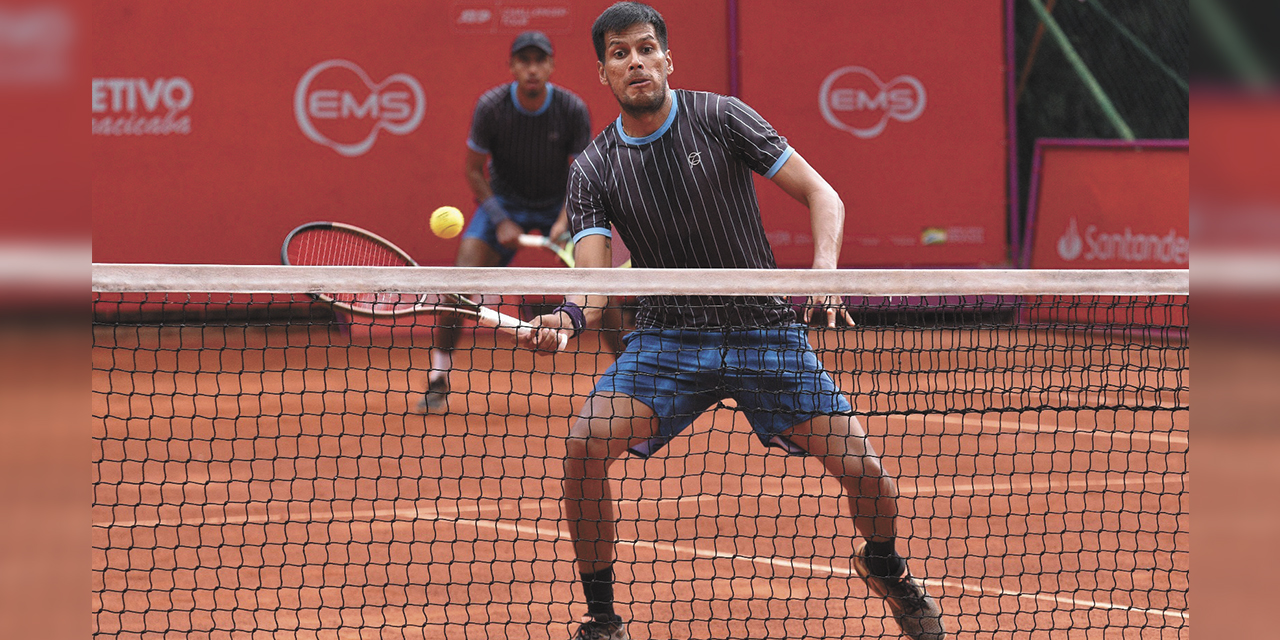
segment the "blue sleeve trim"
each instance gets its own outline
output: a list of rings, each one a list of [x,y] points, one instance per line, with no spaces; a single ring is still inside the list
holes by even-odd
[[[575,244],[585,237],[593,235],[603,235],[612,238],[612,230],[608,228],[601,228],[597,227],[595,228],[590,228],[582,230],[574,236],[572,240]]]
[[[788,146],[781,157],[776,161],[764,176],[765,178],[770,179],[781,169],[786,162],[794,153],[794,148],[789,146]]]
[[[469,138],[468,138],[466,143],[468,148],[475,152],[487,155],[491,152],[489,150],[482,147]]]

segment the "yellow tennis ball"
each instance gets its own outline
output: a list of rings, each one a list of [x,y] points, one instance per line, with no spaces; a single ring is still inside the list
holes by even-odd
[[[434,234],[442,238],[454,238],[463,231],[465,219],[460,210],[451,206],[444,206],[435,210],[431,215],[429,225]]]

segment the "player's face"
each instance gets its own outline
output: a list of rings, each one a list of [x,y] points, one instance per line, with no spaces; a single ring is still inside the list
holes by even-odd
[[[669,53],[662,49],[652,25],[639,23],[620,32],[606,33],[605,59],[599,66],[600,82],[609,86],[623,109],[634,115],[659,111],[665,104],[668,88],[667,78],[673,69]]]
[[[527,95],[535,97],[542,95],[554,69],[554,58],[547,55],[542,51],[532,47],[527,47],[513,54],[510,60],[510,69],[514,78],[518,84],[518,90]]]

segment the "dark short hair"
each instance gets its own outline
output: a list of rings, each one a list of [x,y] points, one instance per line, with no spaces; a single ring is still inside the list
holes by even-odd
[[[592,38],[599,62],[603,62],[605,57],[605,35],[611,32],[620,32],[637,24],[647,24],[653,27],[660,45],[664,51],[668,50],[668,37],[666,24],[660,13],[650,6],[636,2],[625,1],[616,3],[604,11],[595,21],[592,28]]]

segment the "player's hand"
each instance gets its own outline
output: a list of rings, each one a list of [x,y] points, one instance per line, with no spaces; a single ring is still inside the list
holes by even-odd
[[[563,313],[550,313],[535,318],[530,322],[531,328],[518,332],[517,341],[520,346],[530,349],[539,354],[554,354],[564,348],[572,332],[570,327],[566,326],[567,319]]]
[[[499,243],[505,247],[512,250],[516,250],[520,247],[519,240],[520,235],[524,233],[524,229],[517,223],[507,219],[498,223],[496,230],[496,236]]]
[[[550,229],[548,233],[548,237],[559,246],[565,246],[571,238],[569,231],[567,218],[559,218],[556,222]]]
[[[854,326],[855,323],[841,296],[812,296],[804,308],[804,320],[807,325],[815,320],[814,314],[818,314],[816,321],[821,322],[825,319],[825,325],[830,328],[837,327],[837,319],[842,319],[846,326]]]

